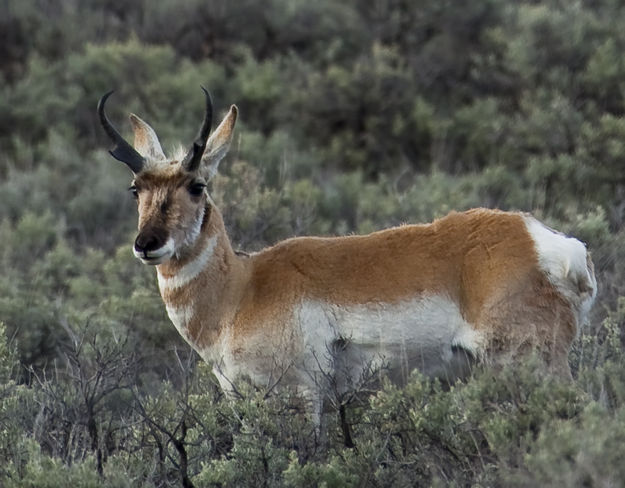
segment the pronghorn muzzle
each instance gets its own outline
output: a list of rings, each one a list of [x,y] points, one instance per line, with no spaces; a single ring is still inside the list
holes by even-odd
[[[173,255],[174,249],[173,240],[163,231],[157,228],[147,228],[142,229],[135,240],[133,251],[135,256],[146,264],[159,264],[167,260]]]

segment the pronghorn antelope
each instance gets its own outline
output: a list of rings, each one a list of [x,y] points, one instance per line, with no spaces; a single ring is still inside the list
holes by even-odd
[[[230,146],[238,111],[234,104],[209,138],[213,108],[206,89],[206,114],[199,134],[191,149],[166,158],[154,130],[136,115],[129,115],[134,134],[134,149],[114,128],[103,111],[109,92],[98,103],[100,123],[115,145],[110,154],[127,165],[135,175],[131,189],[137,200],[139,216],[134,255],[144,263],[156,265],[159,288],[169,316],[184,339],[209,363],[226,391],[238,376],[247,376],[259,386],[287,385],[296,387],[319,409],[323,401],[325,382],[331,377],[339,390],[352,388],[371,368],[381,367],[392,380],[401,383],[413,368],[431,376],[457,377],[474,361],[499,361],[517,357],[531,349],[539,352],[553,371],[570,376],[567,353],[595,298],[596,283],[589,254],[582,242],[554,231],[527,214],[478,209],[452,214],[428,224],[401,226],[362,236],[334,237],[303,237],[288,239],[253,255],[234,253],[221,216],[206,188]]]

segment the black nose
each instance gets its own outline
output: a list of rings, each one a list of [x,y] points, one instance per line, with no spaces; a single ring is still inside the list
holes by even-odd
[[[160,239],[157,235],[150,233],[143,233],[138,235],[134,243],[134,247],[137,252],[144,253],[158,249],[164,245],[164,240]]]

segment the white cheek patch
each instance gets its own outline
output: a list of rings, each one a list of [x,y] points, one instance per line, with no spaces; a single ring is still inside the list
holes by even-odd
[[[183,242],[181,246],[182,249],[187,249],[191,248],[196,241],[200,235],[205,213],[205,209],[206,208],[202,207],[200,212],[196,219],[193,223],[190,228],[187,232],[184,238]]]
[[[172,277],[165,277],[158,273],[158,282],[161,290],[181,288],[186,285],[198,276],[205,268],[214,253],[217,241],[217,236],[213,236],[207,240],[205,246],[197,257],[183,266]]]

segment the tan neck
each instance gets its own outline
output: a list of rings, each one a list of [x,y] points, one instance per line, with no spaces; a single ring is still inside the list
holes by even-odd
[[[174,258],[164,264],[157,266],[160,292],[172,321],[174,316],[180,317],[178,327],[181,333],[199,352],[211,347],[232,321],[242,295],[247,274],[245,262],[233,252],[221,215],[216,207],[207,207],[200,235],[191,249],[182,256]]]

